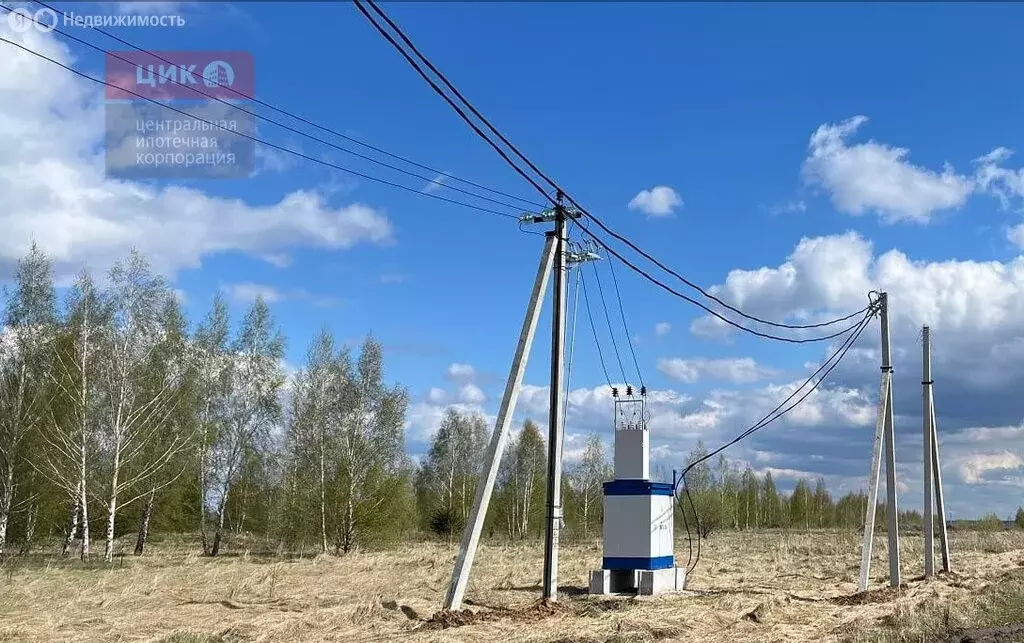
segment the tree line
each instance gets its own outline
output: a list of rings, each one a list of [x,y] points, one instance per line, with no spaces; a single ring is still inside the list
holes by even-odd
[[[143,554],[152,533],[193,535],[204,554],[217,557],[229,539],[259,540],[268,548],[342,553],[425,536],[455,540],[469,517],[491,427],[483,417],[448,409],[426,452],[417,462],[406,451],[405,429],[409,398],[406,390],[385,380],[383,346],[371,336],[355,348],[339,344],[327,329],[319,332],[309,346],[302,367],[290,375],[284,366],[285,339],[264,300],[258,298],[238,321],[232,321],[226,302],[218,295],[199,324],[190,324],[175,293],[140,253],[133,251],[98,281],[84,271],[58,301],[50,258],[34,246],[18,264],[12,288],[6,289],[0,340],[0,557],[54,541],[62,556],[91,557],[98,538],[107,562],[134,542],[133,552]],[[780,493],[770,472],[760,475],[719,458],[715,467],[704,461],[687,474],[687,485],[705,537],[718,529],[860,527],[867,501],[863,492],[832,499],[823,481],[797,481],[791,493]],[[506,448],[485,528],[487,537],[519,540],[539,537],[544,530],[547,445],[536,423],[526,419]],[[613,477],[605,445],[597,434],[588,437],[581,457],[567,467],[563,490],[566,538],[600,536],[603,482]],[[680,503],[676,522],[697,527],[687,503]],[[692,463],[707,453],[700,443],[688,458]]]

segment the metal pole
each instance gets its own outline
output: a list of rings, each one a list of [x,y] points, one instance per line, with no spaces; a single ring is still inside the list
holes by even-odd
[[[889,372],[885,425],[885,452],[887,475],[887,503],[886,507],[890,574],[890,586],[899,587],[901,580],[899,554],[898,509],[895,471],[894,428],[894,419],[892,381],[893,368],[891,358],[887,293],[881,293],[880,298],[881,331],[882,339],[882,369]]]
[[[560,521],[562,517],[561,494],[563,420],[562,408],[563,402],[563,361],[566,302],[566,246],[567,238],[566,215],[561,203],[563,196],[559,192],[555,212],[555,234],[556,241],[553,289],[551,363],[547,484],[547,526],[545,538],[543,581],[543,597],[550,601],[557,601],[558,553]]]
[[[932,395],[930,413],[932,437],[931,436],[934,483],[936,488],[936,507],[939,519],[939,532],[943,571],[950,572],[951,568],[950,550],[948,538],[946,516],[944,509],[944,497],[938,448],[937,424],[934,406],[934,394]]]
[[[932,467],[933,463],[932,448],[931,388],[932,384],[930,350],[930,330],[928,326],[924,326],[922,331],[923,359],[922,381],[923,391],[923,460],[924,464],[923,475],[924,498],[923,513],[924,551],[924,575],[927,580],[934,576],[934,557],[933,482]]]
[[[528,357],[538,323],[548,279],[552,268],[556,244],[555,236],[549,233],[547,237],[514,357],[486,455],[486,464],[482,472],[469,522],[464,530],[458,556],[445,602],[445,609],[460,610],[492,493],[523,378]]]

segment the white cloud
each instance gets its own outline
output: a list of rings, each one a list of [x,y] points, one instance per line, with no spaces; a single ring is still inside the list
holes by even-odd
[[[440,404],[444,402],[447,398],[446,392],[442,389],[436,387],[432,387],[429,391],[427,395],[427,400],[433,404]]]
[[[315,296],[303,289],[283,290],[270,285],[249,282],[222,285],[221,289],[231,300],[241,304],[250,304],[260,297],[268,304],[280,303],[287,301],[309,301],[315,306],[328,308],[339,306],[343,302],[336,297],[326,296]]]
[[[976,169],[976,181],[979,189],[996,197],[1004,208],[1009,207],[1011,199],[1024,196],[1024,169],[1011,170],[1001,167],[1002,163],[1006,161],[1013,155],[1013,151],[1003,147],[999,147],[987,154],[975,159]]]
[[[1018,455],[1009,451],[983,454],[974,454],[961,461],[958,465],[958,471],[963,482],[967,484],[978,484],[982,482],[984,474],[991,471],[1008,470],[1014,470],[1024,467],[1024,460]]]
[[[658,336],[663,336],[670,332],[672,327],[669,322],[659,322],[655,324],[654,332]]]
[[[823,124],[811,135],[808,155],[803,166],[803,176],[808,183],[821,186],[828,191],[836,208],[853,216],[873,211],[889,222],[902,221],[927,222],[935,212],[961,207],[974,189],[973,180],[946,166],[940,173],[908,162],[909,150],[872,141],[850,145],[846,142],[868,119],[864,116],[856,116],[838,124]]]
[[[459,388],[459,395],[460,401],[469,404],[481,404],[486,401],[486,396],[480,388],[473,384],[468,383]]]
[[[277,268],[286,268],[290,266],[292,262],[292,259],[290,255],[286,253],[266,253],[259,256],[259,258]]]
[[[1024,250],[1024,224],[1020,224],[1008,230],[1007,236],[1010,241],[1018,246],[1022,250]]]
[[[443,187],[445,182],[451,176],[445,173],[439,173],[421,189],[421,192],[428,194],[439,191]]]
[[[451,363],[447,369],[446,374],[446,378],[457,383],[466,383],[470,382],[474,379],[476,374],[475,369],[471,365],[463,363]]]
[[[804,213],[807,209],[807,205],[802,199],[797,201],[790,201],[772,206],[769,210],[770,214],[777,215],[795,213]]]
[[[734,358],[718,359],[696,358],[692,359],[670,358],[665,358],[658,361],[657,368],[662,372],[672,378],[688,383],[693,383],[706,378],[727,381],[733,383],[747,383],[764,379],[772,375],[777,371],[760,365],[753,358]]]
[[[105,177],[103,156],[104,116],[102,88],[23,51],[9,47],[0,59],[0,187],[5,206],[0,214],[0,273],[26,252],[33,238],[54,260],[58,276],[64,278],[87,266],[102,271],[133,246],[147,254],[158,272],[171,275],[181,268],[197,268],[206,255],[233,251],[265,256],[296,247],[346,249],[362,243],[385,243],[391,241],[392,229],[384,213],[364,204],[334,205],[320,192],[299,189],[265,205],[251,205],[239,199],[210,196],[197,189],[176,186],[162,187]],[[0,21],[0,34],[70,66],[74,63],[66,47],[51,36],[31,30],[23,34],[13,33],[5,21]]]
[[[667,186],[657,186],[647,190],[642,190],[628,203],[628,208],[632,210],[638,210],[652,217],[664,217],[672,214],[675,208],[683,206],[682,198],[675,190]]]

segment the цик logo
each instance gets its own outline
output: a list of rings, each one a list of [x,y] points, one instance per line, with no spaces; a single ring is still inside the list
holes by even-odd
[[[57,17],[56,12],[48,8],[41,9],[35,12],[34,16],[27,10],[20,7],[8,12],[8,21],[9,25],[15,32],[24,33],[33,28],[45,33],[53,31],[57,25]]]
[[[206,65],[202,74],[206,87],[213,88],[218,86],[225,87],[230,87],[234,84],[235,76],[234,70],[230,64],[221,60],[215,60]]]

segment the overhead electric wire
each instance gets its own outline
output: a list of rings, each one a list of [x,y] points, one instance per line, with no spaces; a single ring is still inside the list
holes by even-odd
[[[598,293],[600,298],[611,342],[618,365],[620,369],[620,373],[623,383],[628,385],[628,379],[627,379],[615,337],[615,333],[611,323],[607,305],[596,262],[591,262],[594,269],[594,274],[597,286]]]
[[[579,283],[582,291],[588,318],[593,335],[601,367],[605,377],[606,382],[609,388],[613,388],[611,380],[608,373],[600,343],[596,330],[596,326],[593,321],[589,299],[585,284],[585,278],[581,269],[579,275]]]
[[[559,185],[542,171],[494,126],[415,45],[399,26],[372,0],[366,0],[367,4],[389,25],[409,48],[487,128],[534,172],[559,193],[563,194],[574,207],[608,233],[709,299],[751,321],[779,328],[798,330],[827,327],[854,318],[868,309],[863,309],[840,318],[813,324],[789,324],[767,320],[749,314],[723,301],[685,278],[637,246],[633,242],[613,231],[599,219],[589,212]],[[399,52],[419,74],[459,115],[473,130],[501,155],[508,164],[542,194],[547,195],[545,190],[521,168],[469,118],[466,114],[423,70],[397,42],[361,5],[360,0],[353,0],[358,9],[371,23]],[[715,316],[739,328],[765,338],[787,341],[781,338],[754,331],[729,320],[704,306],[700,306]],[[693,303],[698,303],[662,284],[612,251],[631,268],[667,290]],[[851,327],[842,332],[811,340],[798,340],[794,343],[805,341],[823,341],[850,331]],[[603,245],[607,249],[611,250],[585,227],[581,226],[586,233]]]
[[[565,393],[563,398],[562,421],[562,426],[565,426],[567,414],[569,398],[569,393],[571,390],[571,378],[574,359],[574,351],[576,335],[576,324],[578,315],[580,288],[580,271],[576,272],[576,282],[574,292],[574,301],[572,309],[571,328],[569,338],[569,348],[566,368],[565,387]],[[564,430],[562,433],[564,437]]]
[[[642,374],[636,355],[632,339],[626,319],[621,296],[614,268],[614,263],[610,258],[608,263],[612,278],[619,310],[627,340],[627,344],[629,348],[641,387],[645,389],[645,386]]]
[[[233,102],[205,92],[198,88],[174,78],[171,83],[186,88],[204,98],[212,100],[238,111],[281,128],[285,130],[355,157],[426,182],[428,186],[435,185],[501,206],[521,213],[523,207],[454,186],[439,183],[436,177],[432,178],[379,160],[303,131],[274,119],[247,109]],[[104,54],[131,65],[137,65],[137,63],[106,49],[54,27],[55,32]],[[146,53],[159,60],[172,63],[154,53],[135,47],[139,51]],[[251,100],[249,96],[225,85],[217,85]],[[0,2],[0,7],[10,12],[10,8]],[[437,174],[451,177],[452,175],[437,171]],[[166,103],[159,102],[163,107]]]
[[[677,485],[682,484],[696,521],[697,533],[697,549],[696,558],[688,568],[688,573],[695,569],[700,559],[701,550],[700,521],[688,487],[685,481],[687,473],[699,464],[706,461],[742,440],[779,419],[798,406],[821,385],[832,371],[843,359],[865,329],[875,313],[875,302],[868,305],[868,311],[858,323],[856,332],[846,338],[839,348],[820,365],[817,370],[813,373],[785,399],[759,421],[730,441],[688,464],[677,481]],[[812,381],[813,385],[790,406],[782,408]],[[687,536],[690,541],[691,536],[687,527]],[[820,374],[819,379],[813,381]]]
[[[188,85],[183,85],[209,98],[238,109],[257,118],[265,120],[300,135],[334,147],[341,151],[377,164],[424,180],[431,184],[439,184],[438,177],[445,177],[461,183],[535,207],[544,208],[546,204],[504,192],[426,165],[367,143],[262,100],[221,83],[215,78],[208,79],[204,77],[204,81],[209,81],[239,97],[317,129],[383,155],[433,173],[440,176],[429,178],[394,166],[320,139],[263,116],[248,111],[228,101],[205,93]],[[152,58],[172,65],[176,63],[96,26],[82,24],[86,27]],[[81,39],[55,27],[53,31],[132,65],[138,64],[123,58],[115,53]],[[446,184],[441,186],[515,209],[520,210],[521,206],[509,204]],[[54,7],[40,0],[31,1],[52,11],[59,13]],[[35,22],[40,22],[29,16],[25,16]]]
[[[541,194],[550,200],[553,205],[557,205],[557,199],[552,199],[540,185],[509,158],[506,152],[492,142],[451,98],[447,96],[394,39],[363,7],[359,0],[352,0],[357,8],[377,30],[413,67],[420,75],[462,118],[481,137],[519,174],[533,186]],[[387,21],[394,26],[386,15],[369,0],[368,4]],[[408,41],[397,27],[396,29],[404,40]]]
[[[90,81],[127,93],[192,119],[278,150],[330,168],[338,170],[372,181],[452,204],[516,220],[520,217],[503,212],[444,197],[440,195],[422,192],[421,190],[366,174],[320,159],[305,154],[236,130],[230,130],[226,127],[184,111],[82,72],[19,43],[0,36],[0,41],[16,47],[28,53],[45,60]],[[10,9],[0,4],[0,8]]]

